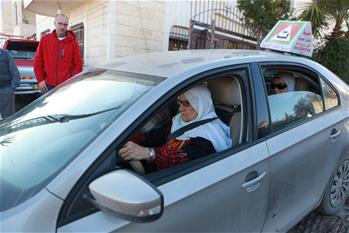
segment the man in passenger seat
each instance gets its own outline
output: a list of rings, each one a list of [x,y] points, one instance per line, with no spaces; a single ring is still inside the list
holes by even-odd
[[[295,80],[291,73],[287,72],[278,72],[273,78],[270,85],[272,94],[276,94],[294,91],[295,89]]]

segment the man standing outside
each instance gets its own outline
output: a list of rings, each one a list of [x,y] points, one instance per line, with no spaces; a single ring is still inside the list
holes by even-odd
[[[61,83],[82,71],[82,61],[79,46],[75,34],[71,31],[67,30],[69,20],[67,16],[61,13],[56,15],[54,23],[55,29],[50,33],[43,36],[42,37],[35,55],[34,62],[34,71],[39,84],[40,89],[45,93]]]
[[[0,115],[0,119],[12,115],[15,111],[15,90],[20,79],[20,75],[17,67],[13,58],[7,50],[0,49]]]

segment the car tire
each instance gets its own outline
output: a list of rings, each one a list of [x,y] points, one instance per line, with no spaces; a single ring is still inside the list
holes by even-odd
[[[341,210],[344,205],[349,193],[349,158],[345,158],[345,159],[340,161],[337,165],[335,170],[332,175],[328,183],[321,203],[319,207],[319,211],[324,214],[331,215],[335,214]]]

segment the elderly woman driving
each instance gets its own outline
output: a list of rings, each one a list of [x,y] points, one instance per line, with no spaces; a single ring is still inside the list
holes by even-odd
[[[172,118],[172,125],[170,130],[171,134],[185,126],[199,121],[208,120],[203,123],[199,124],[199,126],[193,127],[187,131],[168,141],[160,147],[155,147],[151,148],[142,146],[132,141],[128,141],[119,151],[120,157],[126,161],[139,160],[146,160],[154,163],[156,170],[164,169],[170,167],[207,155],[224,150],[232,146],[232,142],[230,138],[230,130],[216,115],[209,90],[203,85],[199,85],[187,91],[178,97],[177,101],[179,105],[179,113]]]

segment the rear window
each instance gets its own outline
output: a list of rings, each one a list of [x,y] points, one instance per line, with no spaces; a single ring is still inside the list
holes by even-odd
[[[4,49],[7,49],[15,59],[26,59],[30,60],[34,59],[35,53],[38,46],[38,42],[34,42],[16,41],[9,41],[6,48]]]

